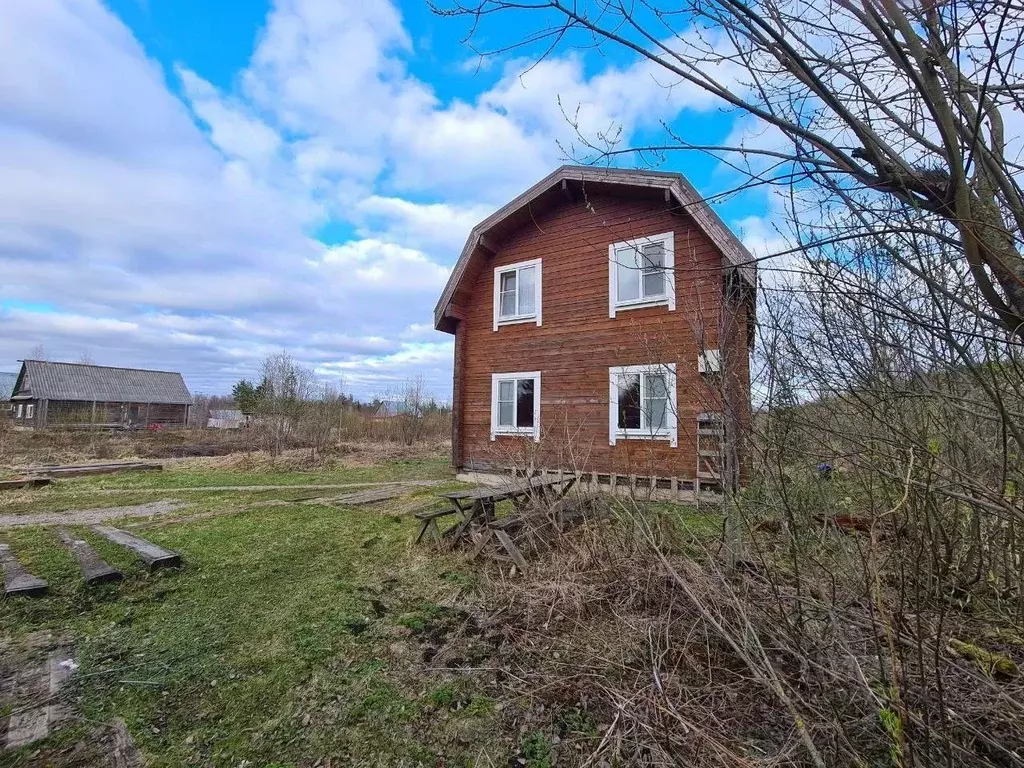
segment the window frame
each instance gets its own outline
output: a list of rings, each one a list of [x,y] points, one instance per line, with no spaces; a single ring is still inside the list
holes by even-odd
[[[492,441],[502,436],[531,436],[536,443],[540,441],[540,407],[541,371],[531,372],[514,372],[492,373],[491,390],[491,422],[490,437]],[[533,398],[534,418],[532,427],[511,427],[499,425],[499,390],[500,382],[511,380],[515,382],[514,387],[518,388],[518,381],[532,378],[534,386]]]
[[[527,323],[535,323],[538,327],[542,325],[542,258],[519,262],[494,268],[493,309],[493,330],[496,332],[500,326]],[[506,273],[516,271],[516,300],[518,308],[520,279],[519,274],[522,269],[535,267],[536,281],[535,312],[527,314],[518,314],[506,317],[500,317],[501,276]]]
[[[19,403],[15,405],[15,414],[16,412],[15,419],[23,419],[24,407],[23,409],[24,403]]]
[[[27,403],[25,409],[25,414],[24,419],[32,419],[34,416],[34,411],[35,405],[32,403]]]
[[[677,377],[675,363],[653,364],[609,367],[609,444],[614,446],[618,440],[628,439],[667,440],[672,448],[678,447]],[[619,377],[625,375],[640,375],[641,386],[640,397],[641,404],[645,401],[645,375],[662,374],[666,377],[667,401],[666,425],[663,429],[653,430],[642,425],[646,415],[641,405],[641,425],[639,429],[618,427],[618,404]]]
[[[609,318],[615,318],[617,312],[637,308],[666,305],[671,312],[676,309],[676,292],[674,246],[674,232],[668,232],[609,244]],[[616,256],[618,250],[630,249],[639,254],[641,247],[659,242],[664,244],[664,262],[663,266],[666,290],[664,294],[656,297],[632,299],[620,301],[618,297],[618,269],[619,263]],[[639,267],[641,293],[643,289],[643,276]]]

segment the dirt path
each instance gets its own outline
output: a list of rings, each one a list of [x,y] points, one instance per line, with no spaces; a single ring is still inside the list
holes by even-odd
[[[187,505],[184,501],[164,499],[146,504],[75,510],[0,515],[0,529],[13,527],[67,525],[89,525],[120,518],[136,518],[165,516]],[[311,484],[244,486],[226,486],[136,489],[104,489],[90,493],[120,494],[147,491],[179,494],[185,492],[205,491],[240,492],[281,491],[289,490],[308,491],[379,487],[401,489],[394,496],[404,495],[419,487],[430,487],[439,485],[440,481],[412,481],[338,484]],[[281,503],[293,503],[282,499]]]
[[[429,487],[440,485],[443,481],[433,480],[406,480],[402,481],[349,483],[341,484],[294,484],[270,485],[214,486],[162,487],[150,488],[95,489],[88,492],[92,494],[116,494],[149,492],[172,493],[199,492],[258,492],[272,490],[328,490],[405,485],[423,487]]]
[[[163,500],[140,505],[28,514],[10,515],[0,515],[0,528],[10,527],[64,525],[84,525],[95,524],[114,519],[126,517],[149,517],[169,514],[185,506],[184,502],[173,500]]]

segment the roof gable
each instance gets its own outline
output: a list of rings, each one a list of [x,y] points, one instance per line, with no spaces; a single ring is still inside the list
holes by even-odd
[[[192,403],[192,398],[180,373],[34,360],[24,360],[15,393],[24,396],[30,394],[33,399],[77,401],[121,402],[188,405]]]
[[[666,202],[672,201],[687,212],[723,255],[723,267],[733,267],[750,286],[756,286],[756,268],[754,259],[732,231],[727,227],[696,190],[680,173],[565,165],[559,168],[475,226],[472,230],[434,311],[435,329],[454,332],[453,316],[450,312],[453,300],[473,260],[493,254],[495,247],[491,241],[495,235],[501,236],[521,225],[529,217],[532,206],[544,203],[545,199],[564,194],[571,196],[578,186],[617,190],[639,189],[661,191]]]

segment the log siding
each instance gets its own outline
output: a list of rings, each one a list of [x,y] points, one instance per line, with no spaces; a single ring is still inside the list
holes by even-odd
[[[726,279],[729,270],[721,251],[688,213],[658,197],[625,196],[607,193],[566,200],[536,213],[532,220],[494,243],[487,263],[467,272],[446,315],[455,321],[455,366],[453,386],[453,464],[462,471],[506,471],[513,468],[557,469],[611,477],[671,478],[672,490],[694,480],[697,467],[697,421],[701,412],[724,412],[723,391],[742,403],[731,407],[737,426],[749,420],[749,369],[746,336],[746,305],[741,302],[723,314]],[[677,448],[662,440],[621,439],[609,445],[609,370],[616,366],[676,364]],[[610,245],[664,233],[672,233],[674,245],[675,310],[662,306],[638,307],[609,318]],[[502,435],[491,441],[492,374],[510,370],[542,372],[540,442]],[[495,269],[537,258],[543,263],[543,324],[494,325],[493,305]],[[698,358],[705,349],[722,349],[723,376],[697,373]]]

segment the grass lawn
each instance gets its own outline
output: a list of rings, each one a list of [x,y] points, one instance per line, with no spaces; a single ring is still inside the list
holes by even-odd
[[[423,765],[502,764],[516,748],[502,733],[494,701],[494,681],[467,671],[489,652],[484,638],[468,641],[462,630],[471,617],[458,606],[473,598],[473,575],[456,561],[410,544],[416,521],[389,502],[361,510],[300,504],[296,492],[192,492],[175,497],[173,488],[231,485],[335,484],[407,479],[450,479],[443,459],[418,459],[328,472],[249,472],[238,469],[180,469],[68,480],[0,504],[0,514],[120,505],[153,500],[158,488],[189,505],[165,518],[123,522],[121,526],[184,556],[182,570],[148,574],[127,552],[81,528],[75,529],[126,576],[122,583],[85,588],[73,559],[49,529],[28,526],[0,532],[31,572],[50,581],[50,595],[37,599],[11,599],[0,602],[0,636],[15,650],[41,629],[68,635],[79,667],[69,687],[77,718],[51,738],[0,758],[11,766],[83,764],[104,724],[121,717],[150,765],[300,766],[313,765]],[[415,492],[426,501],[438,488]],[[452,637],[461,643],[453,659]]]

